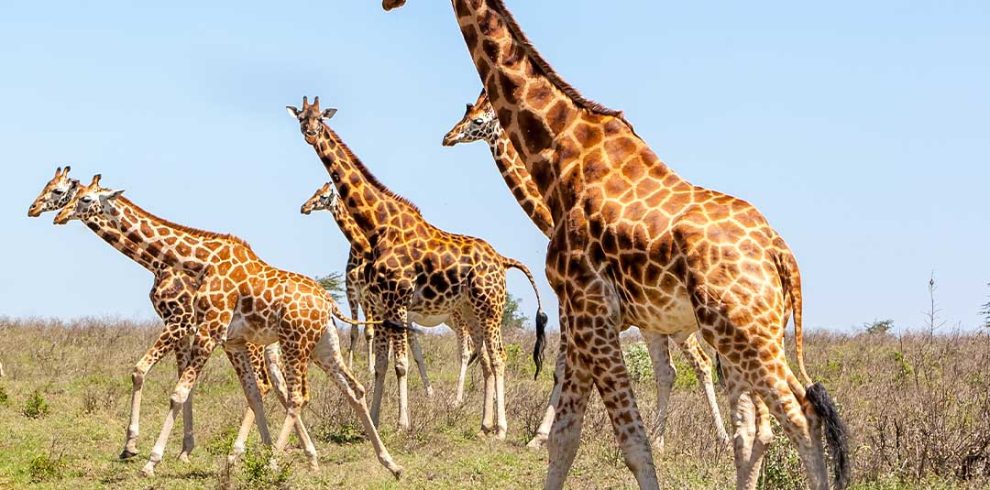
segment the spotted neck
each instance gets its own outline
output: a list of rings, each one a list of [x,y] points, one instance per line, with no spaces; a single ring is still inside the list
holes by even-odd
[[[677,178],[638,137],[619,112],[608,109],[586,99],[557,75],[531,44],[501,0],[451,0],[464,38],[486,92],[502,126],[525,164],[555,221],[559,222],[584,194],[590,182],[599,182],[615,170],[631,163],[648,166],[651,174],[666,185],[677,185]],[[611,147],[604,143],[606,139],[623,141]]]
[[[386,224],[400,216],[419,216],[419,211],[410,203],[390,190],[378,181],[335,132],[324,124],[317,141],[313,146],[337,189],[342,206],[364,236],[371,240],[375,239]]]
[[[492,131],[486,135],[485,140],[488,144],[497,167],[513,195],[526,214],[547,238],[553,233],[554,223],[553,218],[524,162],[501,127],[495,119]]]
[[[114,204],[109,216],[102,215],[86,218],[84,223],[98,233],[119,234],[126,240],[111,242],[114,247],[127,255],[129,246],[165,266],[200,274],[206,269],[218,250],[232,243],[243,246],[239,252],[253,255],[247,243],[233,236],[214,233],[187,227],[162,219],[144,210],[125,197],[121,196],[114,199]]]
[[[337,199],[328,209],[344,235],[351,245],[352,249],[362,253],[367,253],[371,251],[371,245],[364,233],[358,225],[356,221],[348,212],[345,206]]]

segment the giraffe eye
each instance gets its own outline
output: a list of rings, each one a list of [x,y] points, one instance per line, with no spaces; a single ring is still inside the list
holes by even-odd
[[[55,189],[51,192],[56,195],[60,195],[64,192],[58,189]]]
[[[87,203],[87,204],[92,202],[92,198],[88,196],[85,196],[81,198],[81,200],[82,202]]]
[[[485,121],[481,118],[477,118],[473,120],[474,124],[479,125],[483,124],[484,122]]]

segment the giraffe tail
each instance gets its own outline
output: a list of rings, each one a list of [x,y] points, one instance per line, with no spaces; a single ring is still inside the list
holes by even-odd
[[[832,460],[834,475],[834,488],[841,489],[848,487],[850,476],[850,465],[847,428],[839,415],[837,407],[822,383],[813,383],[808,374],[804,363],[803,346],[802,299],[800,274],[795,257],[784,244],[781,248],[784,252],[778,254],[778,263],[779,273],[787,294],[790,298],[795,331],[795,351],[799,370],[805,388],[805,398],[822,421],[826,443]]]
[[[335,302],[331,298],[329,302],[330,306],[330,312],[332,316],[346,323],[353,325],[377,325],[383,323],[380,321],[362,321],[351,318],[344,315]]]
[[[803,301],[800,272],[795,258],[785,244],[782,248],[783,253],[778,253],[778,272],[787,295],[790,299],[795,333],[795,352],[800,375],[805,386],[809,386],[813,384],[812,380],[808,374],[805,366],[804,357],[803,334]]]
[[[548,322],[548,316],[543,312],[540,295],[534,277],[527,266],[517,260],[506,257],[502,257],[505,269],[513,268],[517,269],[524,273],[531,284],[537,301],[538,308],[536,314],[536,339],[533,352],[533,360],[536,368],[534,376],[534,379],[538,378],[541,371],[545,357],[546,339],[546,326]]]

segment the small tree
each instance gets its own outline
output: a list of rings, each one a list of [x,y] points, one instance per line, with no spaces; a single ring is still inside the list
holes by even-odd
[[[990,328],[990,301],[982,305],[980,313],[983,317],[983,328]],[[987,284],[990,286],[990,283]]]
[[[342,272],[335,271],[323,276],[319,276],[315,278],[323,288],[330,292],[332,298],[338,303],[343,300],[345,289],[345,282]]]
[[[529,321],[528,317],[522,313],[520,305],[522,300],[507,292],[505,306],[501,323],[502,329],[522,329]]]
[[[875,320],[864,325],[864,329],[867,334],[874,335],[887,335],[894,327],[894,322],[890,319],[885,320]]]

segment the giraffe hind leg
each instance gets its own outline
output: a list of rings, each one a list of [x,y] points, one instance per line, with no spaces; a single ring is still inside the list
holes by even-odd
[[[717,401],[713,376],[713,367],[711,359],[700,345],[694,332],[679,342],[679,346],[685,356],[691,364],[707,401],[709,411],[715,427],[717,440],[723,446],[728,446],[730,441]]]

